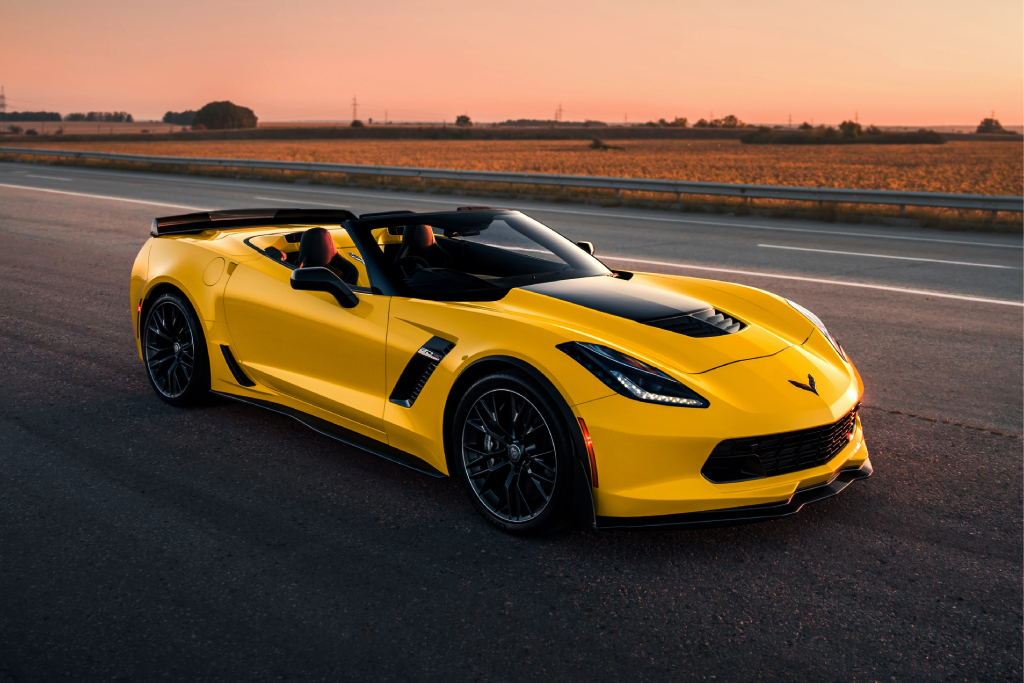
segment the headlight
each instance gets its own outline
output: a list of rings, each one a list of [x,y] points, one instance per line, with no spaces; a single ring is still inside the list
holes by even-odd
[[[822,321],[813,313],[807,309],[792,301],[787,299],[788,303],[812,322],[817,328],[829,341],[843,359],[845,361],[849,362],[848,358],[844,350],[836,338],[832,336]]]
[[[634,399],[646,402],[687,407],[704,408],[709,407],[709,402],[698,394],[661,371],[636,359],[610,348],[590,343],[568,342],[557,347],[582,365],[603,382],[618,393]]]

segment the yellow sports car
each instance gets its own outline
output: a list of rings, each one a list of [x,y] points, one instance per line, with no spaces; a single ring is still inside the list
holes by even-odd
[[[130,290],[139,353],[157,396],[174,405],[192,404],[213,393],[294,417],[319,432],[434,476],[457,476],[483,517],[505,531],[523,534],[544,532],[574,521],[598,528],[716,525],[787,516],[873,472],[857,414],[863,391],[862,379],[841,346],[813,313],[786,299],[754,288],[712,280],[611,270],[594,257],[592,243],[574,243],[519,211],[464,207],[444,213],[396,211],[355,216],[351,212],[261,209],[202,213],[154,219],[151,237],[134,262]]]

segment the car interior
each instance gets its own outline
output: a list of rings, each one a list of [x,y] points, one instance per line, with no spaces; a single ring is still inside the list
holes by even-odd
[[[316,267],[323,267],[332,271],[344,282],[352,287],[369,287],[369,281],[359,253],[345,229],[331,231],[322,227],[314,227],[300,231],[255,237],[248,240],[249,244],[261,251],[264,255],[293,269]]]

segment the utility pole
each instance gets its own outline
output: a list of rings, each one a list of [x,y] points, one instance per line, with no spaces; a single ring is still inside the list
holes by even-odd
[[[855,111],[855,123],[858,123],[859,125],[859,112]]]
[[[559,103],[555,113],[555,119],[556,123],[562,122],[562,114],[563,112],[562,105]]]
[[[356,96],[353,96],[352,101],[352,119],[353,121],[357,120],[358,105]]]
[[[387,125],[388,123],[388,110],[386,109],[385,111],[384,124]]]
[[[788,126],[791,130],[792,128],[792,116],[790,112],[788,119]]]
[[[7,127],[6,110],[6,104],[4,91],[3,86],[0,86],[0,116],[3,120],[3,128],[6,132]]]

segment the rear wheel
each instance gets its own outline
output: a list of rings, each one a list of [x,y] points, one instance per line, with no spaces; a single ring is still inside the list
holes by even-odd
[[[207,395],[210,386],[209,363],[205,338],[199,321],[188,301],[179,293],[167,293],[158,297],[148,308],[142,339],[143,353],[150,382],[159,397],[171,405],[180,406],[195,404]]]
[[[484,377],[471,386],[460,401],[452,423],[455,467],[479,512],[494,525],[508,532],[519,534],[536,534],[554,530],[564,521],[571,503],[573,469],[570,437],[555,406],[549,397],[529,379],[517,373],[503,372]]]

